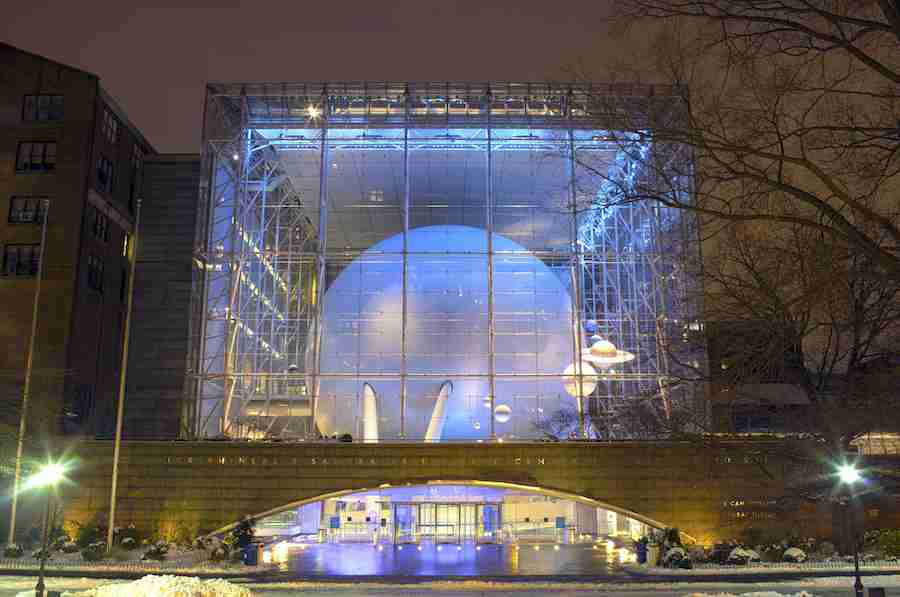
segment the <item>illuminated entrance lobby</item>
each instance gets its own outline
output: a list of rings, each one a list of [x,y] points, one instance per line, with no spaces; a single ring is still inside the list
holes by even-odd
[[[573,567],[581,574],[596,574],[634,558],[632,541],[648,533],[649,525],[623,513],[613,511],[586,500],[528,488],[499,484],[467,484],[447,482],[359,491],[293,506],[257,519],[257,534],[268,542],[266,558],[294,566],[308,574],[474,574],[486,572],[497,574],[557,573],[559,566]],[[520,550],[524,550],[537,561],[520,571]],[[550,554],[538,564],[540,550]]]
[[[210,84],[204,135],[203,203],[196,255],[194,337],[188,394],[196,398],[185,423],[195,437],[313,441],[324,439],[372,443],[407,442],[481,442],[628,438],[617,413],[638,397],[667,405],[674,399],[665,337],[682,322],[680,248],[684,233],[679,213],[651,204],[617,202],[623,188],[647,180],[636,164],[652,147],[652,136],[618,131],[608,116],[610,103],[638,113],[666,100],[657,88],[541,84],[401,84]]]

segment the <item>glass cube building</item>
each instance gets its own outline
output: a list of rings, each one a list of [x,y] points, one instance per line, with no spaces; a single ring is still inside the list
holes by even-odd
[[[314,440],[325,437],[364,442],[532,441],[540,439],[614,439],[622,436],[616,413],[631,399],[671,400],[667,342],[685,309],[682,249],[687,228],[681,213],[652,202],[617,201],[624,188],[652,177],[640,169],[641,157],[652,150],[652,134],[623,126],[671,100],[665,89],[643,86],[465,83],[209,84],[205,108],[200,226],[197,233],[187,421],[195,437]]]

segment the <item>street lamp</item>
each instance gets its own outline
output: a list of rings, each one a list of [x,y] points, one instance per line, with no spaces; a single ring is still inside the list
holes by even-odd
[[[66,467],[60,463],[48,462],[33,476],[27,482],[25,487],[31,489],[46,488],[46,503],[43,523],[39,575],[35,590],[35,597],[44,597],[45,593],[44,575],[48,551],[48,542],[50,511],[52,494],[58,483],[65,478]]]
[[[864,587],[861,579],[859,565],[859,543],[855,526],[855,520],[854,513],[849,512],[849,501],[853,496],[852,485],[862,479],[859,469],[854,464],[846,463],[838,467],[837,474],[840,483],[848,486],[849,490],[849,496],[842,503],[844,507],[844,514],[849,520],[849,532],[853,543],[854,557],[855,579],[854,585],[855,597],[864,597]]]

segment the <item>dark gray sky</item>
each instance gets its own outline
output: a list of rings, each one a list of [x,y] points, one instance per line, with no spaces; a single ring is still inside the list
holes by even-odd
[[[205,81],[390,80],[565,80],[564,68],[580,60],[594,64],[623,47],[609,43],[604,18],[614,0],[490,0],[478,1],[388,0],[383,2],[347,0],[317,1],[200,2],[160,0],[114,0],[36,1],[5,4],[0,29],[0,40],[98,74],[104,85],[158,150],[166,152],[198,151],[201,107]]]

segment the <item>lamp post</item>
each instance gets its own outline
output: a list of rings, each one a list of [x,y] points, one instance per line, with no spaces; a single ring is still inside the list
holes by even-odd
[[[859,543],[855,526],[854,513],[850,511],[850,501],[853,497],[852,488],[854,484],[862,479],[860,472],[854,464],[844,464],[839,467],[837,471],[839,482],[848,486],[849,490],[848,496],[842,503],[844,507],[844,514],[849,520],[849,533],[853,545],[855,577],[854,587],[855,597],[864,597],[864,587],[861,579],[859,565]]]
[[[41,468],[39,472],[32,477],[25,486],[29,488],[46,488],[46,502],[43,522],[39,574],[35,590],[35,597],[45,597],[45,586],[44,582],[45,568],[48,552],[48,541],[51,500],[53,492],[57,485],[65,477],[65,467],[59,463],[49,462]]]

